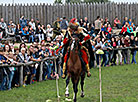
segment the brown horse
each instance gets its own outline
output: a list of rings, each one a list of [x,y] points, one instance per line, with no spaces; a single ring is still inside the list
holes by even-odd
[[[71,78],[73,85],[74,95],[74,99],[73,97],[74,102],[76,102],[77,95],[78,89],[78,84],[81,76],[81,97],[84,97],[84,93],[83,88],[85,76],[85,72],[82,68],[82,64],[79,56],[80,50],[79,39],[77,38],[73,38],[70,43],[70,47],[69,50],[70,48],[69,52],[69,56],[67,66],[67,73],[68,77],[66,81],[66,89],[65,96],[68,97],[69,95],[69,91],[68,86],[70,78]]]

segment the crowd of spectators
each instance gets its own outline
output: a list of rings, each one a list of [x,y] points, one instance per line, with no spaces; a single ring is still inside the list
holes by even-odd
[[[64,38],[64,35],[62,30],[67,30],[68,26],[68,20],[64,17],[57,20],[60,34],[59,34],[54,37],[53,38],[54,34],[55,27],[49,24],[45,27],[45,25],[42,25],[38,19],[34,20],[35,19],[27,20],[23,15],[20,19],[20,20],[19,24],[14,24],[14,22],[10,20],[9,25],[5,23],[3,18],[1,18],[0,25],[0,40],[1,40],[5,37],[14,37],[16,38],[16,42],[20,42],[19,48],[16,43],[13,44],[7,41],[3,42],[4,41],[0,41],[0,64],[11,64],[26,63],[30,61],[35,61],[39,63],[37,63],[32,65],[26,66],[23,68],[23,86],[26,86],[27,84],[31,84],[35,81],[38,81],[39,77],[39,72],[40,64],[41,60],[47,57],[58,56],[62,56],[63,50],[59,50],[61,45]],[[90,23],[86,17],[83,19],[76,20],[76,21],[80,26],[85,28],[86,33],[90,35],[91,37],[91,46],[94,52],[98,49],[101,49],[105,52],[102,56],[102,62],[101,66],[109,66],[126,64],[135,63],[136,65],[136,57],[138,42],[138,38],[137,29],[132,20],[125,17],[123,22],[121,24],[121,21],[116,17],[115,16],[114,23],[114,28],[119,29],[120,29],[120,31],[119,35],[117,35],[113,34],[113,28],[109,20],[106,16],[105,20],[104,20],[98,16],[94,23]],[[12,86],[15,87],[15,86],[19,87],[19,68],[17,67],[2,67],[1,70],[3,74],[2,84],[1,82],[0,90],[6,90],[6,89],[10,90]],[[44,61],[43,66],[43,80],[54,79],[60,76],[55,71],[55,66],[54,61],[49,59],[49,60]],[[97,65],[98,68],[99,64],[99,55],[95,54],[95,65],[93,62],[93,66]],[[59,69],[60,65],[63,62],[60,58],[56,60],[57,62],[57,69]],[[134,47],[134,49],[124,49],[114,50],[117,48],[125,48],[128,47]],[[61,69],[61,75],[62,73],[62,67]],[[130,58],[131,56],[132,54],[132,58]],[[131,61],[129,60],[132,59]]]

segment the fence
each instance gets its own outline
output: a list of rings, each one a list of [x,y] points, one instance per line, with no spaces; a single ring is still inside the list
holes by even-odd
[[[88,19],[92,24],[98,15],[99,16],[102,18],[108,17],[111,22],[112,25],[113,23],[113,21],[116,15],[122,22],[125,16],[134,20],[133,21],[137,26],[138,24],[138,4],[136,3],[131,4],[125,3],[117,3],[108,2],[104,3],[91,3],[85,4],[87,3],[77,4],[57,4],[49,5],[44,3],[42,4],[30,4],[24,5],[26,4],[21,4],[9,5],[11,4],[5,5],[0,5],[0,18],[3,17],[4,17],[7,23],[11,20],[12,20],[16,23],[19,23],[19,18],[23,15],[29,20],[32,18],[36,19],[36,18],[40,19],[41,23],[45,25],[49,23],[52,24],[54,20],[56,20],[57,17],[61,17],[65,16],[69,19],[74,18],[72,17],[81,18],[88,17]]]

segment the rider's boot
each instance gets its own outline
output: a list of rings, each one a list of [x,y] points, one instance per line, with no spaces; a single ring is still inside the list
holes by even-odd
[[[64,62],[63,67],[63,73],[62,78],[65,79],[66,77],[65,73],[66,69],[66,62]]]
[[[87,77],[90,77],[91,75],[90,71],[88,70],[90,70],[89,65],[89,64],[86,65],[87,73]]]

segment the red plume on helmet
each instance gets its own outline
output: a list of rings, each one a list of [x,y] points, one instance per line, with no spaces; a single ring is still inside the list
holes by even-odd
[[[73,30],[77,30],[78,26],[79,26],[77,22],[76,23],[76,18],[72,18],[69,23],[69,27]]]
[[[77,23],[75,22],[76,18],[72,18],[69,23],[73,23],[71,24]]]

